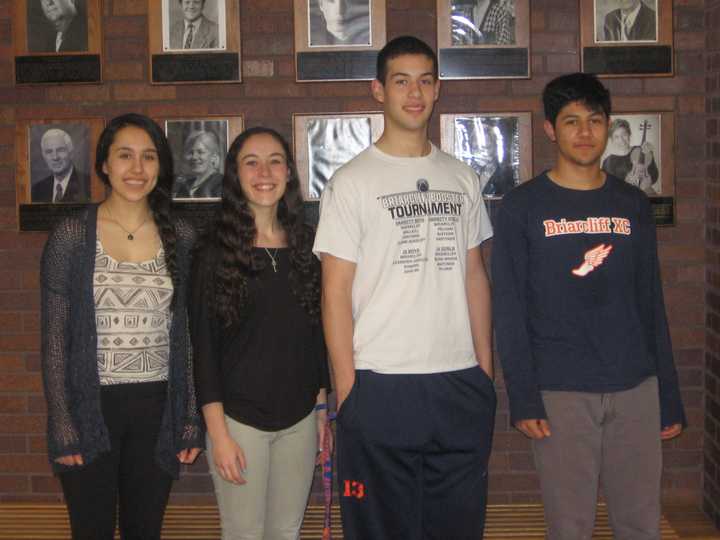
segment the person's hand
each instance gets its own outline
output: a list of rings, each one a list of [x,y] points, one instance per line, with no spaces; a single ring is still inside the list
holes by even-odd
[[[55,459],[54,461],[60,464],[67,466],[80,466],[84,464],[84,462],[81,454],[71,454],[73,455],[62,456]]]
[[[316,460],[316,465],[322,465],[322,460],[321,456],[323,451],[326,447],[331,456],[334,446],[332,431],[326,428],[328,420],[326,410],[316,411],[318,444],[318,454]]]
[[[189,464],[193,463],[201,451],[201,448],[191,448],[189,449],[184,449],[177,454],[178,461],[183,464]]]
[[[246,468],[246,460],[242,449],[233,438],[227,435],[217,441],[212,440],[212,451],[215,468],[223,479],[234,484],[239,485],[247,483],[242,474]]]
[[[660,436],[662,441],[669,440],[680,435],[683,430],[682,424],[678,423],[667,427],[662,428]]]
[[[547,420],[543,419],[524,419],[515,423],[516,428],[529,438],[537,440],[551,436],[550,426]]]
[[[337,410],[339,412],[345,400],[350,393],[354,384],[354,377],[347,386],[343,385],[336,388],[336,392]]]
[[[646,163],[648,163],[649,164],[653,157],[654,151],[654,147],[651,143],[646,141],[646,142],[641,145],[641,149],[642,151],[645,155]]]

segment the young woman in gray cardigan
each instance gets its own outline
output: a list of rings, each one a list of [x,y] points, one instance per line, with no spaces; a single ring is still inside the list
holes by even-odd
[[[54,469],[59,475],[68,507],[74,539],[113,539],[118,503],[120,527],[123,539],[158,540],[172,481],[178,475],[180,463],[192,463],[203,445],[202,423],[196,408],[187,330],[186,293],[194,231],[184,222],[171,220],[169,213],[172,176],[172,156],[163,132],[151,119],[133,113],[114,118],[100,136],[96,152],[96,173],[110,189],[105,201],[61,222],[52,232],[43,251],[41,267],[42,316],[42,366],[48,410],[48,455]]]

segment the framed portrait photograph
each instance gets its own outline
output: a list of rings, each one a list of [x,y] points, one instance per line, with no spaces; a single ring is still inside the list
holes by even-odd
[[[294,0],[294,18],[296,69],[296,78],[299,82],[314,81],[370,80],[374,77],[376,53],[386,42],[386,29],[385,0]]]
[[[672,42],[672,0],[581,0],[581,38],[583,50],[582,59],[583,71],[610,76],[637,75],[673,75]]]
[[[674,114],[670,112],[616,112],[610,116],[608,143],[601,162],[603,170],[643,190],[650,198],[658,225],[669,225],[674,223]]]
[[[48,230],[56,219],[76,210],[89,202],[103,200],[106,189],[93,172],[95,144],[105,123],[101,118],[81,118],[77,119],[57,119],[50,121],[17,121],[16,128],[17,170],[16,179],[16,193],[20,230]]]
[[[294,150],[303,196],[306,201],[314,201],[319,200],[326,185],[336,170],[374,143],[381,136],[384,125],[382,113],[368,113],[346,114],[293,114],[293,132]]]
[[[240,62],[240,43],[239,0],[148,0],[148,18],[151,82],[158,84],[192,82],[239,82],[241,77]]]
[[[438,51],[441,79],[526,78],[530,78],[530,0],[437,0],[437,13]]]
[[[200,118],[165,119],[164,123],[166,135],[173,154],[174,168],[173,201],[218,201],[222,194],[222,182],[224,171],[224,164],[229,144],[243,129],[243,117],[206,117]]]
[[[441,119],[441,146],[443,150],[471,166],[479,176],[483,198],[491,200],[500,199],[515,186],[532,177],[532,116],[530,112],[515,113],[442,114]]]
[[[68,83],[101,83],[101,52],[102,48],[100,0],[19,0],[13,3],[15,9],[14,18],[15,80],[17,84]]]

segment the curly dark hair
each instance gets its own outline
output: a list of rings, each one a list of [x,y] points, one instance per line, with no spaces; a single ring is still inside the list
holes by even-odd
[[[170,147],[163,131],[155,122],[146,116],[134,113],[129,113],[114,118],[110,121],[101,134],[98,141],[96,149],[95,170],[98,176],[106,186],[111,187],[108,175],[104,172],[103,167],[108,158],[110,147],[114,141],[117,133],[123,128],[131,126],[141,129],[147,133],[157,150],[159,170],[156,186],[148,196],[148,203],[155,223],[158,229],[165,255],[166,265],[176,291],[178,286],[178,273],[176,259],[176,242],[177,238],[174,223],[171,217],[171,196],[173,180],[173,159]],[[173,306],[175,296],[173,294]]]
[[[314,322],[319,322],[320,304],[320,265],[312,253],[313,229],[304,222],[304,210],[296,166],[288,143],[277,131],[264,127],[253,127],[240,134],[232,143],[226,156],[221,207],[214,236],[214,241],[219,253],[215,275],[214,291],[216,314],[223,325],[227,327],[240,321],[242,313],[248,302],[248,279],[257,275],[268,262],[263,258],[253,257],[253,249],[257,234],[255,220],[239,181],[237,158],[245,143],[254,135],[269,135],[281,145],[284,151],[289,172],[288,185],[278,205],[277,218],[286,233],[290,257],[289,280],[293,294]]]

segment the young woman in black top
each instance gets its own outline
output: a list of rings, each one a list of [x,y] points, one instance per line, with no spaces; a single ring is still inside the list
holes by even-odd
[[[221,210],[217,225],[196,254],[192,280],[191,328],[198,398],[208,429],[208,457],[220,509],[223,538],[297,539],[310,487],[318,448],[331,442],[322,440],[327,419],[326,401],[329,378],[320,320],[320,265],[312,253],[313,230],[304,224],[298,177],[287,142],[276,131],[259,127],[247,130],[232,143],[226,160]]]

